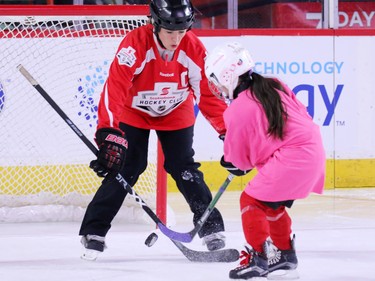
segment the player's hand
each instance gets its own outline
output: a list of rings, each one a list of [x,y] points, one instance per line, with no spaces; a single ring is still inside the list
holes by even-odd
[[[236,167],[230,162],[228,162],[224,160],[224,156],[222,156],[220,162],[221,166],[228,170],[228,171],[234,175],[238,176],[242,176],[245,175],[251,171],[251,169],[247,170],[242,170]]]
[[[90,162],[90,168],[94,170],[96,174],[100,177],[105,177],[109,173],[118,173],[121,169],[125,161],[126,151],[128,147],[128,143],[123,133],[119,130],[111,128],[102,128],[97,130],[95,137],[95,140],[99,148],[97,159]]]

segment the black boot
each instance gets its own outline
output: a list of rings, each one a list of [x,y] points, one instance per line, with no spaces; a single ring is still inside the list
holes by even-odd
[[[260,277],[264,277],[265,281],[267,279],[268,271],[268,266],[267,257],[265,252],[261,253],[254,251],[249,244],[245,245],[245,250],[241,251],[240,259],[240,263],[238,267],[230,271],[229,276],[232,279],[245,279],[245,280],[253,278],[259,278],[256,280],[260,280]]]
[[[96,260],[99,254],[99,253],[103,252],[106,247],[105,241],[105,237],[103,237],[95,235],[86,235],[81,237],[81,242],[85,249],[81,256],[81,258],[87,260],[92,260],[90,261]]]
[[[287,250],[280,250],[275,246],[271,243],[269,252],[268,253],[268,264],[269,270],[270,276],[269,274],[269,279],[280,279],[278,278],[287,279],[298,279],[298,273],[296,269],[298,265],[298,260],[296,255],[295,246],[295,235],[291,240],[291,249]]]

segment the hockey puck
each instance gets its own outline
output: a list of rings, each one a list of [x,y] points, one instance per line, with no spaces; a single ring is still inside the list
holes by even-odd
[[[145,245],[149,247],[153,246],[154,244],[158,239],[158,235],[155,233],[151,233],[147,238],[145,241]]]

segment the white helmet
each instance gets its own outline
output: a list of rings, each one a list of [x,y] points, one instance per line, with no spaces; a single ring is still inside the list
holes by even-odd
[[[233,99],[233,92],[237,86],[238,82],[240,76],[248,71],[252,71],[255,65],[250,53],[238,42],[228,42],[215,47],[209,54],[205,62],[205,73],[209,81],[209,85],[212,92],[221,99],[232,101]]]

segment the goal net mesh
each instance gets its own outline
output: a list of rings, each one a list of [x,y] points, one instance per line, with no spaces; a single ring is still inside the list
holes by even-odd
[[[83,218],[84,211],[99,186],[102,179],[89,169],[89,162],[95,158],[93,154],[65,122],[21,74],[17,69],[18,64],[22,64],[85,135],[89,139],[93,142],[97,121],[97,103],[118,45],[124,36],[131,30],[146,23],[148,19],[146,15],[112,16],[68,16],[8,16],[0,15],[0,132],[0,221],[6,222],[35,221],[73,221]],[[149,165],[145,173],[141,176],[134,189],[150,207],[155,209],[156,179],[156,137],[152,135],[150,143]],[[123,208],[116,219],[130,221],[148,220],[143,211],[133,199],[127,196]]]

